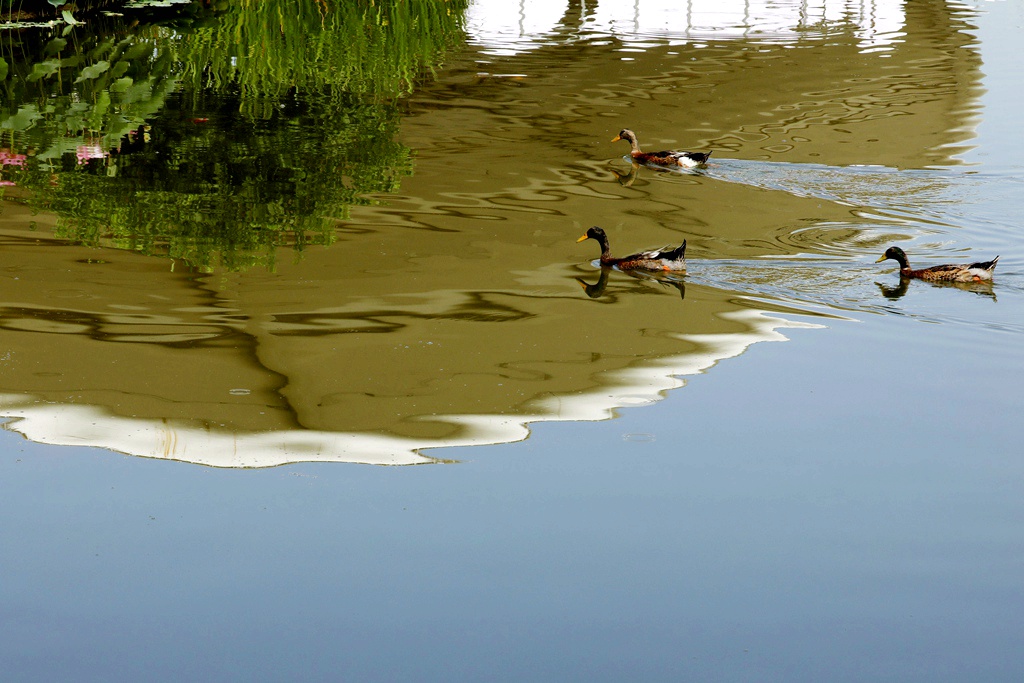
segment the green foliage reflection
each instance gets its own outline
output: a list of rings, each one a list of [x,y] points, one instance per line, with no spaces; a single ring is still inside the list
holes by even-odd
[[[339,91],[389,97],[411,92],[416,78],[426,69],[432,69],[441,53],[461,36],[461,17],[467,2],[408,0],[320,3],[289,0],[248,0],[231,7],[215,25],[197,29],[185,40],[174,43],[176,55],[184,67],[182,77],[192,91],[210,87],[219,91],[236,84],[246,105],[250,96],[266,97],[296,89],[300,92],[319,91],[329,88]]]
[[[125,23],[108,22],[92,34],[79,25],[45,31],[23,31],[0,49],[0,83],[5,95],[0,107],[0,183],[32,189],[31,202],[58,213],[61,233],[89,244],[103,244],[174,257],[201,268],[219,264],[235,269],[268,262],[274,246],[331,242],[335,220],[347,217],[348,208],[397,189],[401,177],[412,173],[411,151],[395,141],[401,120],[395,101],[438,63],[445,49],[460,40],[464,2],[413,1],[332,3],[272,1],[224,4],[217,14],[193,14],[187,20],[128,29]]]

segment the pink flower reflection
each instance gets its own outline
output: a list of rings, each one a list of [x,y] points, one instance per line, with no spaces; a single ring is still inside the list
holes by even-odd
[[[83,164],[92,159],[98,159],[107,157],[108,153],[98,144],[83,144],[76,147],[76,156],[78,164]]]
[[[27,158],[26,155],[14,153],[8,149],[0,149],[0,165],[5,165],[24,166]]]

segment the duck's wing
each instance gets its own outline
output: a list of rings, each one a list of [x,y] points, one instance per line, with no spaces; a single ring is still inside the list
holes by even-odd
[[[636,261],[656,261],[670,259],[674,252],[668,247],[658,250],[650,250],[631,255],[621,260]]]
[[[694,164],[705,164],[712,153],[710,150],[708,153],[692,152],[686,151],[688,152],[681,152],[677,153],[681,161],[684,160]]]
[[[685,239],[679,247],[665,247],[661,250],[646,252],[645,256],[654,259],[675,261],[684,258],[686,248],[687,244]]]
[[[932,280],[956,280],[964,276],[967,271],[967,267],[963,265],[949,264],[943,264],[918,270],[913,270],[909,273],[915,277]]]
[[[665,165],[674,165],[678,163],[681,156],[686,153],[670,150],[663,150],[655,152],[645,152],[635,155],[635,158],[650,163]]]

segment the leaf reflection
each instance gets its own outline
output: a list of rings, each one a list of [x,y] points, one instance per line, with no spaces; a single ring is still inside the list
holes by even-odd
[[[219,264],[235,271],[257,265],[274,266],[274,247],[331,243],[337,221],[347,218],[350,207],[374,202],[373,197],[393,192],[412,171],[411,150],[396,141],[400,117],[395,99],[411,91],[417,79],[435,67],[445,50],[462,39],[462,0],[440,4],[431,2],[301,4],[275,0],[229,6],[223,13],[180,14],[173,25],[106,18],[74,26],[70,37],[54,35],[55,27],[21,31],[19,41],[0,48],[5,70],[0,122],[8,137],[6,152],[26,160],[17,167],[4,163],[4,183],[30,190],[32,206],[59,214],[58,234],[91,246],[103,245],[171,258],[204,270]]]

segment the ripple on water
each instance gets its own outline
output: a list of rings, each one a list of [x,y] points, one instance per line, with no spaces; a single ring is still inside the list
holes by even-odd
[[[997,274],[992,283],[936,283],[919,280],[901,280],[895,270],[882,264],[856,262],[771,260],[773,261],[713,261],[691,262],[686,282],[736,290],[752,298],[778,302],[808,313],[820,313],[823,308],[846,317],[856,318],[860,314],[896,314],[928,322],[964,326],[977,326],[1020,334],[1024,332],[1024,324],[1013,314],[1024,302],[1024,282],[1016,272]]]

